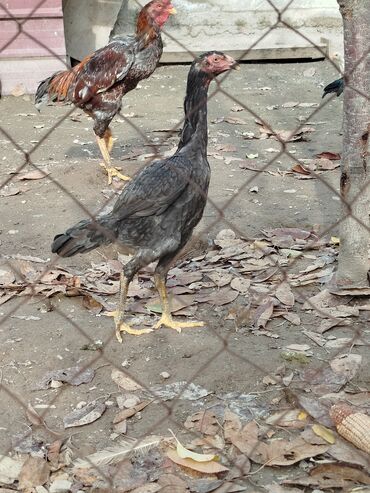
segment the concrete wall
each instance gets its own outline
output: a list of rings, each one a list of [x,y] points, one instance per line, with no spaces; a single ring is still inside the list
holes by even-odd
[[[307,40],[282,25],[275,29],[257,44],[257,40],[277,22],[277,14],[266,0],[172,0],[178,12],[164,28],[168,35],[164,34],[165,50],[162,62],[187,61],[193,59],[187,50],[197,53],[212,49],[227,51],[237,56],[243,55],[247,59],[318,57],[322,56]],[[121,0],[64,0],[65,31],[68,54],[74,58],[79,59],[107,42],[121,4]],[[336,0],[295,0],[290,8],[283,14],[282,19],[297,29],[325,51],[330,41],[331,51],[342,51],[341,18]],[[129,17],[123,26],[130,26],[129,33],[133,31],[134,21],[138,8],[138,3],[145,4],[148,0],[128,0]],[[274,0],[275,6],[282,11],[289,0]]]

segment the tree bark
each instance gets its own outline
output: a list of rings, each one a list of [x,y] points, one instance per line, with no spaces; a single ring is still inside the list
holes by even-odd
[[[370,124],[370,60],[370,0],[338,0],[339,7],[343,18],[345,54],[345,80],[343,124],[343,145],[340,187],[342,199],[342,221],[340,227],[340,247],[336,279],[337,289],[367,287],[369,283],[368,277],[369,263],[368,254],[370,235],[370,201],[369,160],[368,155]],[[362,94],[358,93],[351,88],[357,88]]]

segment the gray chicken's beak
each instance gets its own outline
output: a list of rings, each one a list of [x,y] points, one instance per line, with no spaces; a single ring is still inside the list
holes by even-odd
[[[234,70],[239,71],[241,67],[240,66],[236,61],[232,66],[231,68]]]

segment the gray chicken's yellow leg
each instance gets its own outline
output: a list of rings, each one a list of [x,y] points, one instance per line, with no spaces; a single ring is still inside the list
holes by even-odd
[[[166,277],[160,274],[155,274],[154,276],[155,284],[160,296],[162,304],[162,314],[161,318],[152,328],[157,329],[163,325],[167,327],[175,330],[180,333],[182,328],[199,327],[204,326],[204,322],[197,321],[189,322],[185,322],[175,321],[172,317],[169,304],[166,287]]]
[[[117,310],[105,314],[114,318],[116,329],[116,336],[119,342],[122,342],[121,332],[125,332],[134,335],[139,335],[152,332],[152,329],[133,329],[128,323],[124,322],[126,303],[129,284],[129,281],[122,271],[120,278],[120,295]]]
[[[97,142],[102,155],[104,161],[101,164],[102,167],[104,167],[108,175],[108,184],[111,184],[114,176],[116,176],[120,179],[126,181],[131,179],[127,176],[120,173],[117,168],[111,166],[110,152],[113,146],[113,138],[110,129],[107,129],[102,139],[96,135]]]

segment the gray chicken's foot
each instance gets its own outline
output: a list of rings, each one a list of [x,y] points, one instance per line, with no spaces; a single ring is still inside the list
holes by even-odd
[[[104,313],[105,316],[112,317],[114,318],[115,324],[116,330],[115,328],[116,337],[119,342],[122,342],[121,332],[125,332],[132,335],[139,335],[149,333],[153,331],[153,329],[135,329],[131,327],[128,323],[122,321],[122,313],[117,310],[113,311]]]
[[[153,329],[157,329],[161,327],[162,325],[169,328],[173,329],[180,333],[183,328],[202,327],[205,325],[204,322],[199,321],[187,322],[182,322],[174,320],[172,317],[167,314],[164,313],[161,318],[153,327]]]

